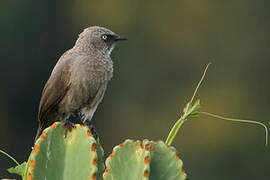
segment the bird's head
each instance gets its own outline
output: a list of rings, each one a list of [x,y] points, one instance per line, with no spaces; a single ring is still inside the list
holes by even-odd
[[[87,52],[87,51],[92,52],[97,52],[110,56],[111,53],[114,47],[116,42],[122,40],[126,40],[126,38],[122,37],[108,29],[101,27],[97,26],[93,26],[85,29],[84,30],[80,35],[79,33],[79,37],[75,45],[76,48],[76,46]]]

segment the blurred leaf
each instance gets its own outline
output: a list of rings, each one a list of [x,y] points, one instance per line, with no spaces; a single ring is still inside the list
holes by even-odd
[[[15,167],[12,167],[8,169],[8,172],[14,174],[16,174],[22,176],[24,175],[24,173],[27,162],[23,162],[23,163]]]
[[[188,103],[187,105],[184,109],[184,112],[186,116],[186,118],[191,118],[198,117],[198,111],[200,107],[200,100],[198,99],[191,108],[190,105],[192,104]]]

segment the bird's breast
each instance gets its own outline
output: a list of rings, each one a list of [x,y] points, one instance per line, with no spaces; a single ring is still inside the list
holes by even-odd
[[[74,87],[75,85],[74,89],[77,89],[78,93],[90,93],[90,95],[94,95],[96,93],[100,86],[107,83],[112,77],[113,73],[113,64],[111,60],[102,59],[99,59],[95,60],[91,60],[83,62],[80,62],[80,64],[77,68],[73,70],[74,78],[73,76],[72,83]]]

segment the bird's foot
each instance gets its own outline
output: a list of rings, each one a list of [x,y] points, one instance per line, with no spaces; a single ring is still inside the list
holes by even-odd
[[[93,125],[92,124],[91,125],[89,121],[85,121],[84,124],[86,126],[89,128],[94,138],[97,139],[98,137],[98,135]]]
[[[75,125],[71,122],[70,121],[66,121],[64,122],[65,132],[65,136],[64,136],[66,139],[68,131],[71,132],[74,127],[75,129]]]

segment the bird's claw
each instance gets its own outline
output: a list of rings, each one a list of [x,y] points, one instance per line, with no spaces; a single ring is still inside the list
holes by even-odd
[[[75,129],[75,125],[72,123],[68,121],[66,121],[64,122],[65,132],[65,139],[67,137],[67,133],[68,131],[71,132],[74,127]]]

